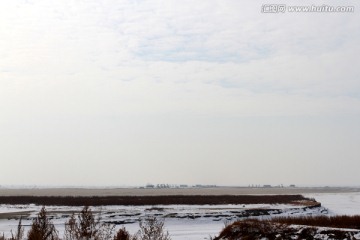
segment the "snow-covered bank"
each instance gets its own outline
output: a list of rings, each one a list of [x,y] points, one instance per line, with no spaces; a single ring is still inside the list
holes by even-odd
[[[135,233],[139,229],[138,222],[139,218],[150,216],[165,217],[165,226],[171,235],[173,240],[193,240],[206,239],[219,233],[224,226],[224,221],[235,221],[245,212],[266,214],[267,211],[259,212],[253,209],[271,210],[267,212],[276,216],[313,215],[328,215],[327,207],[331,214],[350,214],[348,215],[360,214],[360,192],[355,193],[334,193],[306,194],[305,197],[312,197],[322,203],[322,207],[314,208],[305,208],[301,206],[294,207],[293,205],[281,204],[259,204],[237,205],[168,205],[146,206],[114,206],[92,207],[94,213],[101,213],[101,216],[104,221],[115,223],[118,228],[125,226],[131,233]],[[30,205],[0,205],[0,233],[4,232],[8,237],[11,229],[16,229],[17,219],[20,215],[24,217],[23,224],[30,225],[32,220],[42,206]],[[48,206],[47,209],[61,236],[64,230],[64,222],[68,219],[72,212],[77,212],[81,210],[81,207],[52,206]],[[268,217],[272,215],[265,215]]]
[[[318,207],[310,207],[301,205],[285,204],[252,204],[228,205],[183,205],[129,206],[113,206],[91,207],[94,213],[100,215],[102,221],[115,224],[117,228],[124,226],[133,234],[139,229],[139,220],[150,216],[154,216],[165,219],[165,224],[173,239],[204,239],[218,234],[226,221],[234,221],[240,218],[251,216],[268,216],[275,215],[280,216],[310,214],[324,214],[325,209]],[[18,222],[18,218],[22,216],[24,225],[28,227],[42,206],[32,205],[0,205],[0,232],[4,232],[9,235],[11,229],[15,229]],[[47,206],[48,215],[59,231],[60,237],[64,231],[64,224],[73,212],[79,212],[82,207],[54,206]]]

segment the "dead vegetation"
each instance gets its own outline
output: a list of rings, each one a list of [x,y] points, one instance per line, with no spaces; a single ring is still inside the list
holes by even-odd
[[[136,236],[132,236],[126,229],[127,228],[123,227],[119,229],[114,237],[114,240],[135,240],[137,239]]]
[[[20,216],[20,220],[19,220],[16,232],[14,234],[11,230],[11,236],[9,240],[19,240],[23,239],[24,233],[24,227],[22,225],[22,219]],[[1,239],[5,239],[4,236],[1,238],[0,236],[0,240]]]
[[[212,238],[214,240],[256,239],[266,239],[270,240],[289,239],[325,239],[321,236],[325,236],[329,239],[355,239],[353,234],[359,234],[360,231],[350,230],[342,230],[341,228],[360,229],[360,216],[302,216],[298,217],[278,217],[267,220],[251,219],[244,219],[231,224],[227,223],[221,232],[218,237]],[[89,207],[85,206],[78,214],[73,213],[65,224],[65,231],[63,235],[63,239],[68,240],[165,240],[171,240],[169,233],[164,228],[164,221],[154,217],[141,220],[139,224],[139,231],[135,234],[130,234],[124,227],[115,232],[115,225],[101,221],[101,219],[95,215]],[[0,240],[19,240],[23,239],[36,240],[59,240],[59,234],[51,220],[44,206],[34,219],[26,236],[25,235],[21,217],[17,228],[14,234],[11,230],[11,238],[6,238],[0,235]],[[327,227],[325,230],[318,227]]]
[[[113,238],[113,234],[114,232],[115,226],[108,223],[101,222],[101,218],[96,218],[91,209],[87,206],[85,206],[77,217],[77,219],[74,213],[70,218],[65,224],[65,229],[64,238],[67,240],[88,239],[99,240],[105,239],[109,239]]]
[[[74,197],[70,196],[66,197],[53,196],[49,197],[43,196],[0,196],[0,204],[33,204],[45,206],[49,205],[56,206],[94,206],[117,205],[123,205],[127,206],[131,205],[135,206],[146,205],[177,205],[181,204],[190,205],[203,205],[208,204],[212,205],[221,204],[293,204],[297,205],[302,203],[306,203],[306,205],[320,204],[314,200],[306,198],[301,195],[173,195],[169,196],[163,195],[165,196],[110,196],[100,197],[96,196],[90,197]]]
[[[343,230],[340,228],[347,228],[360,229],[360,216],[334,216],[330,217],[324,216],[314,216],[310,217],[289,217],[273,218],[269,220],[247,219],[235,222],[232,224],[225,227],[218,236],[212,239],[215,240],[259,239],[277,240],[284,239],[347,239],[351,240],[355,239],[353,235],[360,232],[360,231],[347,230]],[[326,230],[319,228],[320,227],[326,227]]]
[[[34,219],[30,229],[28,233],[28,240],[57,240],[58,238],[58,232],[55,228],[55,227],[48,217],[47,214],[45,207],[43,207],[40,211],[35,219]]]
[[[113,224],[102,222],[100,218],[95,216],[91,209],[86,205],[79,214],[72,214],[68,221],[65,224],[64,240],[69,240],[171,240],[169,233],[164,228],[164,223],[161,219],[153,218],[142,219],[139,224],[140,229],[136,234],[132,235],[123,227],[118,230],[114,236],[115,227]],[[43,207],[33,221],[27,235],[27,240],[60,240],[58,232],[48,216],[46,209]],[[24,229],[21,223],[22,219],[20,217],[17,230],[10,238],[5,238],[4,234],[0,236],[0,240],[19,240],[24,239]]]
[[[230,240],[241,239],[260,239],[264,238],[269,239],[286,239],[283,237],[288,237],[286,229],[287,226],[282,224],[274,224],[269,221],[262,221],[254,219],[250,220],[245,220],[236,222],[224,228],[218,237],[214,238],[214,240],[226,239]],[[283,238],[276,238],[280,236]]]
[[[164,230],[164,222],[154,217],[152,217],[144,220],[140,222],[140,229],[138,233],[137,234],[137,239],[142,240],[171,240],[171,239],[168,232]]]
[[[341,228],[360,229],[360,216],[358,215],[352,216],[340,215],[338,216],[316,216],[286,217],[277,217],[272,219],[273,222],[288,224],[304,225],[311,226],[324,227]]]

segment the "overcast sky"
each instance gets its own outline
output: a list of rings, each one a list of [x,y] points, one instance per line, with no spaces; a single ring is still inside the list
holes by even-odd
[[[291,13],[267,14],[261,13],[261,6],[268,1],[208,0],[118,1],[78,0],[2,0],[0,7],[0,185],[142,185],[148,183],[169,183],[235,185],[262,184],[341,185],[359,185],[360,179],[360,1],[282,1],[286,4],[355,6],[355,13]]]

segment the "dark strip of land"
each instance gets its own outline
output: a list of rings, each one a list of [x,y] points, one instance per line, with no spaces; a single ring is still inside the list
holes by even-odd
[[[89,197],[79,196],[76,197],[72,196],[57,197],[53,196],[0,196],[0,204],[30,204],[43,205],[66,206],[94,206],[117,205],[139,206],[142,205],[203,205],[207,204],[211,205],[230,204],[284,204],[293,203],[306,200],[313,201],[301,195],[171,195],[169,196],[106,196],[102,197],[96,196]]]
[[[268,195],[287,195],[329,193],[343,193],[360,192],[360,188],[340,187],[273,187],[269,188],[263,187],[258,187],[254,188],[250,187],[220,187],[198,188],[194,187],[186,188],[71,188],[2,188],[0,185],[0,196],[64,196],[62,197],[71,196],[150,196],[158,196],[181,195]]]

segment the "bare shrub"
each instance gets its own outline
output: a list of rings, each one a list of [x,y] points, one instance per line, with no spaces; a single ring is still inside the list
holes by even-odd
[[[91,209],[86,205],[79,214],[77,220],[74,213],[70,218],[65,224],[65,232],[64,236],[66,240],[92,239],[93,240],[107,240],[113,238],[114,226],[110,224],[106,223],[102,223],[100,217],[96,219]]]
[[[164,228],[164,221],[158,219],[154,217],[149,217],[151,218],[147,218],[144,220],[140,221],[139,226],[140,226],[140,230],[138,232],[138,236],[140,240],[171,240],[169,233]]]
[[[101,223],[98,234],[96,239],[103,240],[111,240],[113,239],[113,235],[115,227],[114,225],[107,223]]]
[[[136,235],[134,236],[131,235],[125,228],[126,227],[123,227],[119,229],[114,237],[114,240],[136,240],[138,239]]]
[[[11,233],[12,237],[11,236],[10,240],[19,240],[23,239],[24,233],[24,227],[22,225],[22,217],[20,217],[19,222],[17,228],[17,232],[16,230],[15,235],[12,231],[11,229]]]
[[[35,219],[34,219],[30,229],[28,233],[28,240],[57,240],[58,238],[58,233],[53,224],[48,217],[47,214],[45,207],[42,207],[42,208]]]
[[[74,240],[78,239],[77,229],[77,225],[75,216],[73,213],[70,218],[66,223],[65,221],[65,229],[64,238],[67,240]]]
[[[91,209],[87,206],[85,206],[82,210],[78,217],[79,222],[76,225],[79,238],[89,239],[98,235],[98,227],[100,224],[100,219],[96,220],[94,214],[93,214]]]

